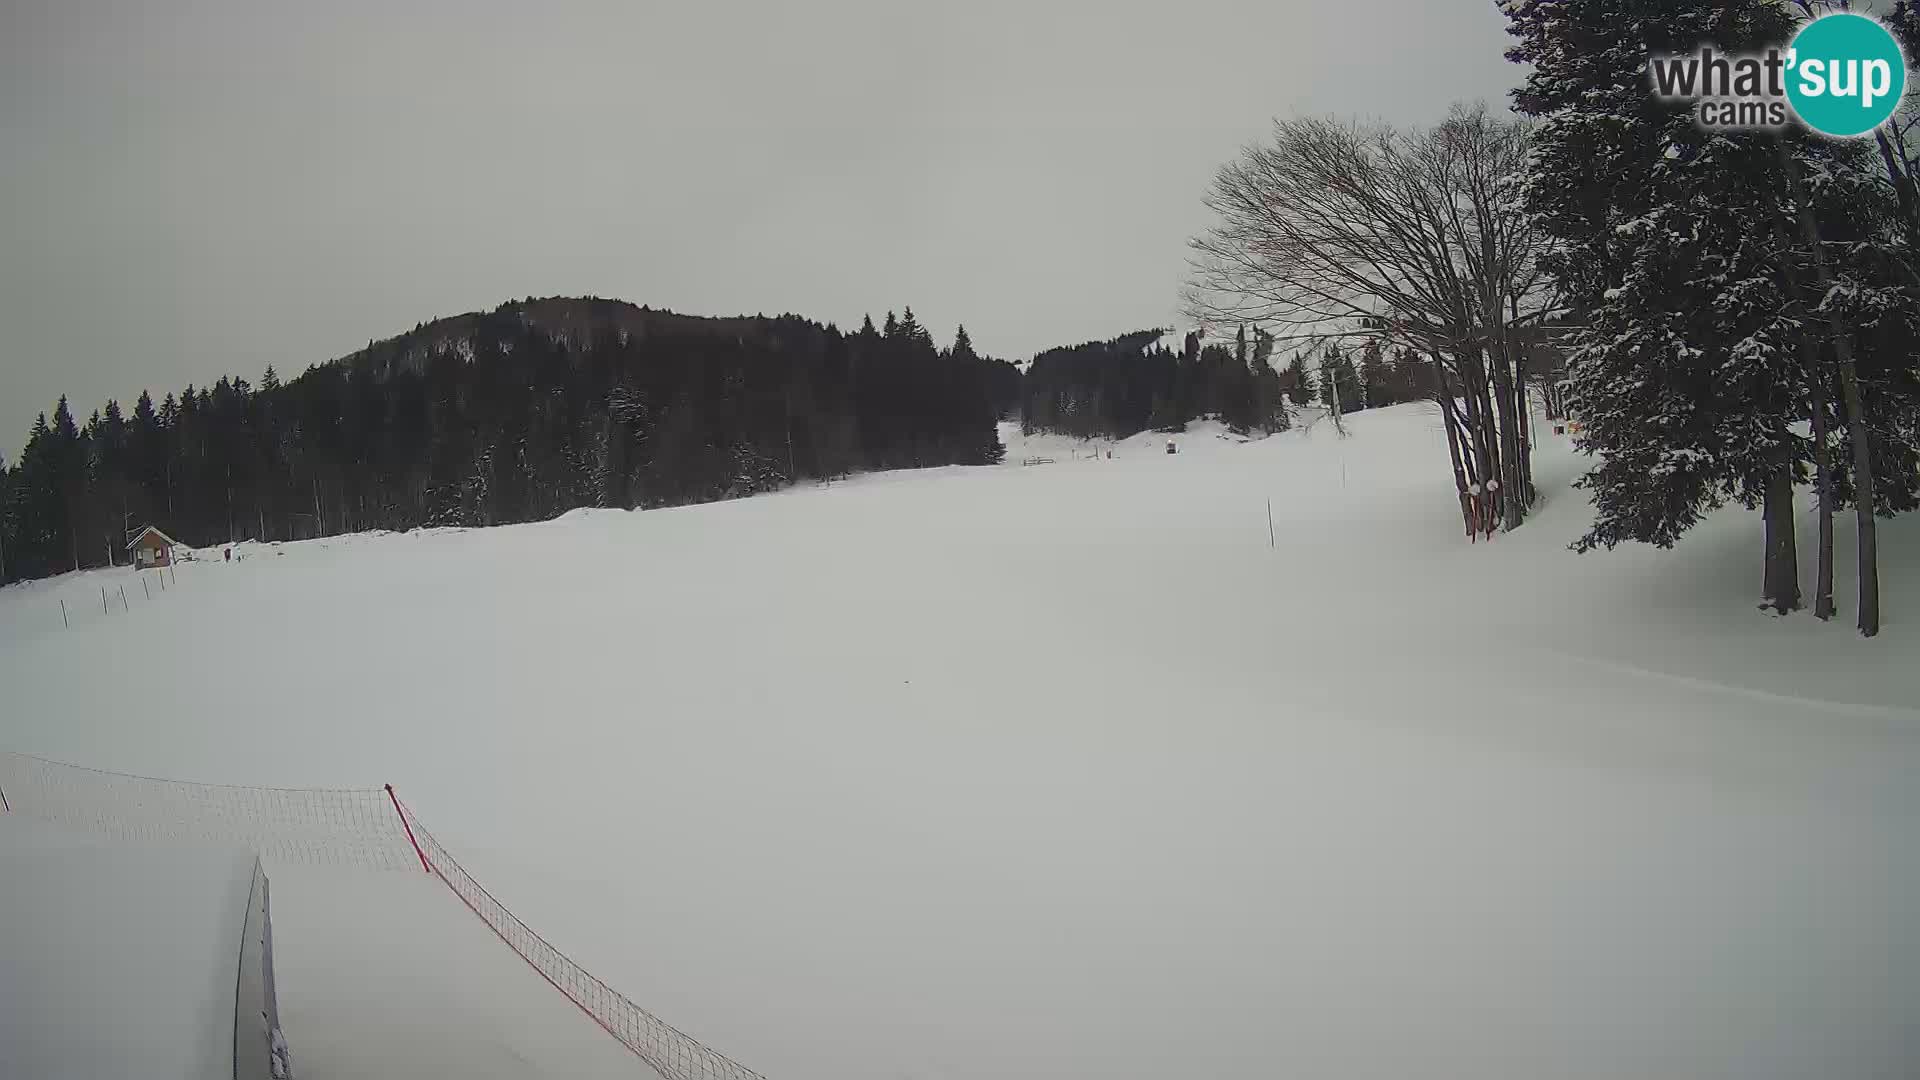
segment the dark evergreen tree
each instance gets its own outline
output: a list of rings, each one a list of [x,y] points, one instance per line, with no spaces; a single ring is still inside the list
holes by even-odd
[[[1205,387],[1203,394],[1205,414],[1217,417],[1236,433],[1247,433],[1260,424],[1254,380],[1246,359],[1244,330],[1234,350],[1220,345],[1207,346],[1203,351],[1204,368],[1200,375]]]
[[[56,548],[54,556],[65,560],[68,568],[78,570],[83,565],[78,545],[83,502],[86,486],[85,452],[67,400],[63,394],[56,405],[48,447],[52,492],[57,520],[54,532]]]
[[[1391,389],[1392,404],[1431,399],[1435,391],[1430,363],[1409,347],[1401,347],[1394,350],[1388,364],[1388,384]]]
[[[1363,345],[1355,365],[1364,408],[1380,408],[1396,403],[1393,391],[1391,370],[1384,356],[1380,341],[1370,338]]]
[[[13,553],[9,568],[14,577],[38,577],[58,572],[58,522],[62,516],[53,453],[52,432],[45,412],[37,416],[9,478],[9,550]]]
[[[899,336],[917,346],[933,349],[932,335],[917,320],[909,304],[903,310],[903,314],[897,329]]]
[[[1268,434],[1288,430],[1291,425],[1281,378],[1270,364],[1273,342],[1271,336],[1257,329],[1251,367],[1253,414],[1252,425]]]
[[[960,325],[957,329],[955,341],[950,354],[955,360],[965,363],[977,362],[979,358],[975,352],[970,338],[964,326]]]
[[[1296,354],[1281,377],[1286,394],[1295,406],[1304,406],[1310,404],[1317,399],[1319,391],[1312,372],[1307,363],[1307,355],[1304,351]]]
[[[1321,395],[1321,404],[1331,412],[1345,414],[1366,408],[1364,388],[1350,356],[1336,343],[1329,343],[1323,353],[1319,380]]]

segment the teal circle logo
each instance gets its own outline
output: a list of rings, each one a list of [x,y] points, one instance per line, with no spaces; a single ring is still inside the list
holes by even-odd
[[[1875,19],[1852,13],[1834,13],[1805,24],[1791,43],[1786,91],[1789,102],[1802,121],[1816,132],[1845,139],[1869,134],[1886,122],[1900,105],[1906,88],[1906,61],[1897,39]]]

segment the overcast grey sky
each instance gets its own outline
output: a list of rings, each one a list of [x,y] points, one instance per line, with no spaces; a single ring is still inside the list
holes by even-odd
[[[699,314],[792,311],[845,326],[909,303],[944,343],[963,321],[981,349],[1008,357],[1173,320],[1186,238],[1207,223],[1199,202],[1214,168],[1281,114],[1337,112],[1412,123],[1438,119],[1452,100],[1484,98],[1499,106],[1515,77],[1493,0],[962,2],[822,0],[770,3],[367,2],[0,0],[0,453],[16,455],[34,415],[68,392],[81,418],[100,402],[275,367],[285,376],[431,319],[526,295],[598,294]]]

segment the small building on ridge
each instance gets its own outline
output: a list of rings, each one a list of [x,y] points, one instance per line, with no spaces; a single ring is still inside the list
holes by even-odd
[[[172,561],[172,549],[177,542],[152,525],[147,525],[141,529],[127,545],[134,566],[139,569],[149,568],[169,565]]]

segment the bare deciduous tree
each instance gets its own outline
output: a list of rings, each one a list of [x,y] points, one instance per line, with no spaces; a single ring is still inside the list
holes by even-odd
[[[1353,336],[1386,340],[1431,358],[1435,398],[1444,419],[1464,521],[1470,534],[1519,525],[1533,501],[1525,387],[1530,336],[1555,309],[1552,281],[1540,264],[1549,242],[1531,225],[1518,200],[1518,187],[1526,166],[1528,127],[1495,118],[1481,107],[1457,107],[1442,125],[1409,132],[1316,118],[1277,121],[1271,143],[1252,147],[1220,169],[1205,202],[1219,221],[1193,242],[1187,308],[1197,319],[1275,323],[1280,338],[1315,341]]]

